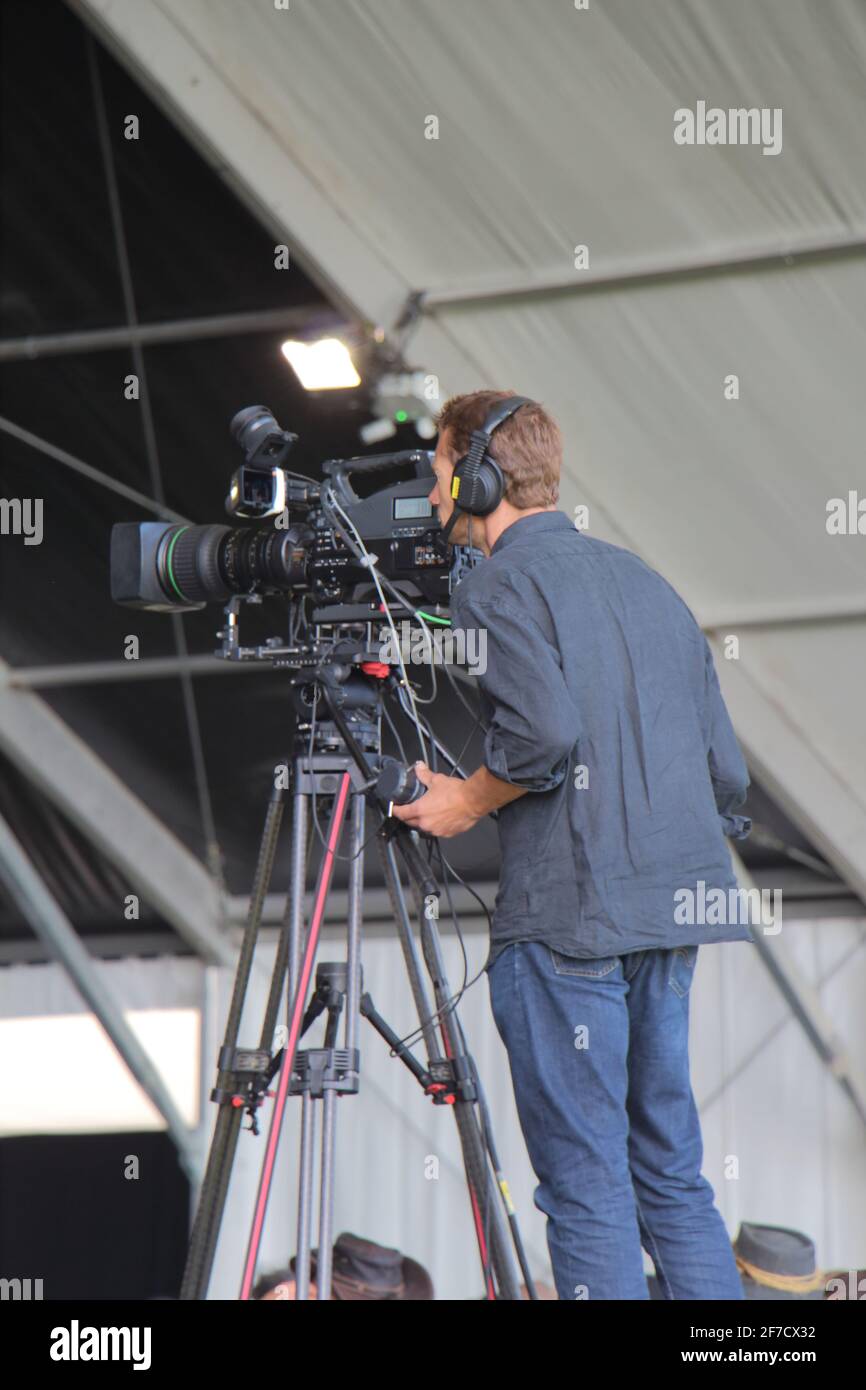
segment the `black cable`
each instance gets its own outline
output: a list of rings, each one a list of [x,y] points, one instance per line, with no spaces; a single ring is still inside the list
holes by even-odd
[[[492,930],[492,919],[490,911],[480,896],[457,872],[445,857],[438,837],[428,837],[427,857],[431,867],[434,853],[439,857],[442,880],[450,915],[458,938],[464,963],[463,982],[457,992],[448,1001],[425,1020],[423,1026],[433,1022],[446,1014],[454,1012],[465,994],[480,978],[484,971],[483,967],[473,979],[467,981],[468,969],[468,956],[458,915],[454,906],[448,879],[448,872],[475,898],[487,916],[488,930]],[[436,743],[430,723],[425,716],[419,714],[418,718],[427,734],[432,749],[431,758],[436,756]],[[403,1044],[410,1048],[423,1037],[423,1027],[419,1026],[400,1040]],[[462,754],[474,734],[476,728],[474,724],[455,763],[459,763]],[[432,771],[437,771],[433,761],[429,765]],[[456,772],[456,766],[452,766],[451,776]]]
[[[437,767],[438,751],[436,745],[436,741],[429,720],[423,715],[419,714],[418,719],[430,743],[430,761],[428,765],[433,772],[438,771]],[[408,717],[407,712],[403,709],[404,716]]]
[[[447,871],[480,905],[487,919],[488,932],[492,932],[492,914],[486,903],[471,885],[465,881],[447,859],[437,840],[437,847],[441,863]],[[465,983],[460,993],[456,998],[457,1004],[463,995],[477,983],[485,972],[485,968],[483,965],[480,971],[470,980]],[[443,872],[443,880],[447,886],[447,875]]]
[[[477,728],[481,722],[480,715],[475,721],[465,741],[458,754],[449,776],[453,776],[457,769],[457,765],[459,765],[466,750],[475,734]]]
[[[394,739],[402,761],[408,767],[408,759],[397,729],[392,719],[384,701],[382,707],[382,714],[391,732]],[[432,752],[435,752],[435,744]]]
[[[492,917],[489,909],[480,896],[457,872],[445,857],[438,838],[431,836],[428,851],[428,862],[434,852],[438,855],[442,869],[441,875],[449,911],[460,946],[464,964],[462,984],[454,995],[400,1041],[410,1049],[423,1037],[423,1028],[447,1015],[455,1015],[455,1024],[460,1034],[462,1045],[467,1050],[460,1022],[455,1012],[466,993],[475,985],[484,973],[484,966],[471,980],[467,980],[468,970],[468,956],[460,921],[451,896],[448,874],[457,880],[480,904],[488,920],[488,929],[492,931]]]
[[[473,725],[457,757],[452,760],[449,753],[448,760],[451,764],[450,772],[443,775],[454,776],[463,773],[460,764],[462,758],[480,722],[480,716],[475,718]],[[431,757],[436,751],[432,727],[426,717],[419,715],[432,746]],[[401,703],[400,707],[405,717],[410,718],[408,711]],[[435,764],[431,761],[429,765],[435,771]],[[464,780],[468,780],[467,776],[463,774]]]
[[[355,558],[365,563],[365,552],[360,551],[355,541],[337,516],[328,499],[323,492],[320,503],[331,524],[341,537]],[[379,570],[377,566],[367,565],[371,570],[375,568],[376,576],[380,584],[399,600],[401,604],[407,608],[411,616],[423,620],[418,616],[424,611],[406,594]],[[469,714],[475,717],[476,713],[466,701],[447,662],[442,664],[447,678],[459,700]],[[479,715],[479,720],[487,733],[487,726]]]
[[[451,670],[449,662],[443,662],[443,671],[455,694],[467,713],[479,722],[486,733],[488,729],[480,712],[473,709],[460,688],[460,684],[457,678]],[[409,608],[411,618],[416,618],[419,612],[425,611],[414,606],[415,601],[388,578],[378,572],[378,576],[381,584],[385,588],[404,605]]]

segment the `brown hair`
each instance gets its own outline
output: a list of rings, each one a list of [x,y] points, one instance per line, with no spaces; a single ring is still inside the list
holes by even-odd
[[[502,468],[506,480],[505,499],[518,510],[551,507],[558,502],[562,457],[562,440],[559,428],[550,414],[538,403],[534,402],[520,408],[492,434],[489,454]],[[444,405],[436,421],[440,434],[450,430],[449,442],[455,461],[463,457],[469,450],[471,432],[482,427],[492,410],[498,403],[515,395],[514,391],[485,390],[452,397]]]

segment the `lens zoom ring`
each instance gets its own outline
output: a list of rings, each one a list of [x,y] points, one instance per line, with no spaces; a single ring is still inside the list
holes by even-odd
[[[176,584],[184,596],[194,602],[206,602],[226,599],[232,595],[220,572],[218,560],[221,543],[231,530],[228,526],[205,525],[191,527],[180,535],[174,546],[171,559],[171,571]]]

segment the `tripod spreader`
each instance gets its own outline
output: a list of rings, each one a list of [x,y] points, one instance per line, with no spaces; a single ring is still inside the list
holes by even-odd
[[[478,1098],[477,1090],[468,1062],[459,1056],[448,1059],[438,1059],[428,1068],[424,1067],[376,1009],[369,993],[364,993],[360,1000],[360,1012],[387,1043],[394,1055],[400,1059],[417,1080],[426,1094],[438,1105],[453,1105],[459,1100],[475,1102]]]

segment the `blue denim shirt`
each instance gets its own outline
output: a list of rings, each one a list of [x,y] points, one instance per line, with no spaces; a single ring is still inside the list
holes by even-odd
[[[595,958],[644,949],[753,938],[747,924],[732,919],[717,925],[677,920],[678,891],[690,890],[700,918],[700,903],[712,889],[737,890],[725,836],[745,837],[751,821],[734,813],[745,799],[749,776],[722,697],[710,648],[690,611],[671,586],[636,555],[578,531],[564,512],[552,511],[523,516],[504,531],[485,558],[454,589],[450,605],[454,633],[476,628],[486,645],[486,670],[477,676],[487,725],[483,761],[492,774],[529,792],[498,812],[501,864],[488,967],[507,944],[537,939],[570,956]]]

